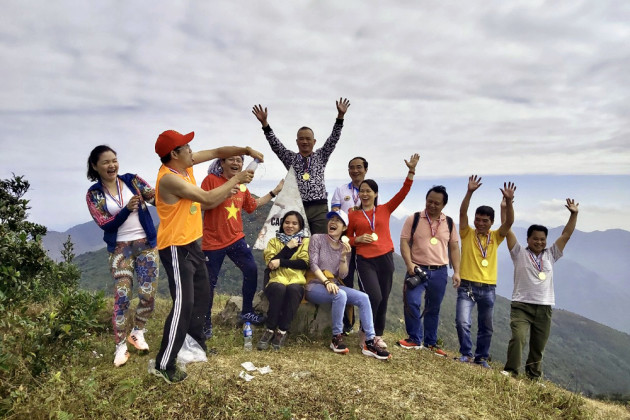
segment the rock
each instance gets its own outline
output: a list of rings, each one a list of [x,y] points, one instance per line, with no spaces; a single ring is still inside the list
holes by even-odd
[[[303,301],[298,309],[291,326],[291,333],[294,335],[301,334],[318,337],[325,336],[330,336],[332,327],[331,308],[331,304],[321,305],[316,305]],[[242,308],[242,297],[238,296],[231,296],[228,300],[224,309],[219,313],[220,322],[227,325],[239,326],[239,318]],[[269,304],[263,292],[259,291],[255,295],[253,303],[254,311],[267,314]]]

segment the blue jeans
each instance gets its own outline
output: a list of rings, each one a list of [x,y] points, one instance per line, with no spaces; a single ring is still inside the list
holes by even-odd
[[[350,288],[344,286],[340,286],[337,295],[329,293],[323,284],[310,282],[306,287],[306,299],[313,304],[319,304],[332,303],[332,331],[333,335],[341,334],[343,330],[343,316],[346,304],[358,306],[361,325],[366,335],[366,340],[373,339],[375,335],[372,312],[369,298],[366,293]]]
[[[405,282],[403,288],[404,314],[406,330],[411,341],[419,345],[423,343],[423,337],[425,346],[434,346],[437,342],[437,334],[439,319],[440,308],[445,293],[447,281],[447,267],[445,266],[437,270],[424,270],[427,274],[428,280],[412,289],[407,288]],[[422,297],[426,291],[424,318],[424,325],[423,327],[421,312]]]
[[[257,266],[251,251],[244,238],[243,238],[224,248],[216,250],[205,250],[206,264],[209,276],[210,290],[210,299],[206,319],[207,324],[211,322],[211,312],[213,305],[214,292],[216,287],[221,266],[226,254],[242,272],[243,276],[242,294],[243,298],[242,311],[243,314],[253,311],[253,300],[257,286]]]
[[[475,361],[486,360],[489,356],[489,351],[493,330],[493,309],[496,296],[495,293],[496,285],[484,285],[481,287],[474,286],[467,284],[462,279],[462,285],[457,289],[456,318],[456,326],[460,347],[460,353],[464,356],[472,357],[472,343],[470,335],[471,319],[472,308],[477,304],[478,316],[478,326],[477,343],[474,358]]]

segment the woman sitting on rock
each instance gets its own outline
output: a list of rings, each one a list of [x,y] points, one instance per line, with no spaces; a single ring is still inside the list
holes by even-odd
[[[266,265],[270,271],[269,280],[264,290],[269,303],[266,322],[266,329],[257,346],[258,350],[266,350],[270,343],[275,350],[279,350],[284,344],[291,323],[304,295],[305,276],[309,261],[308,250],[309,239],[304,237],[304,218],[298,211],[288,211],[280,221],[280,229],[275,238],[271,239],[263,253]]]
[[[312,236],[309,245],[310,268],[314,276],[306,286],[306,299],[312,303],[317,304],[332,303],[332,331],[333,335],[330,347],[335,353],[346,354],[349,350],[343,341],[343,315],[346,304],[358,306],[361,326],[365,334],[365,341],[362,347],[362,353],[367,356],[374,357],[380,360],[386,360],[392,357],[387,351],[376,346],[374,340],[375,334],[372,311],[368,295],[360,291],[344,286],[340,279],[346,277],[348,270],[348,258],[351,252],[351,248],[347,237],[341,237],[347,228],[348,218],[346,213],[341,210],[328,212],[327,234],[316,234]]]

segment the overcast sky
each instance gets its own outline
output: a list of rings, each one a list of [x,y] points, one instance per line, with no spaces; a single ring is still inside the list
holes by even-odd
[[[571,195],[581,202],[580,230],[630,228],[630,32],[630,1],[531,1],[435,2],[304,1],[282,2],[240,1],[111,1],[83,2],[4,1],[0,18],[0,146],[0,177],[23,173],[31,183],[31,219],[58,231],[91,219],[85,205],[87,155],[95,145],[106,143],[118,151],[122,172],[136,172],[153,183],[160,163],[153,150],[156,136],[165,129],[196,133],[193,150],[224,145],[250,145],[266,154],[267,162],[252,189],[255,193],[286,174],[266,142],[250,107],[259,103],[269,107],[269,122],[278,136],[295,149],[295,133],[302,124],[312,127],[321,146],[330,132],[336,114],[335,99],[348,96],[352,104],[347,114],[342,138],[327,168],[328,183],[347,178],[346,165],[350,157],[363,154],[370,162],[369,176],[379,180],[404,177],[403,159],[416,151],[422,156],[418,174],[427,179],[445,180],[461,186],[471,173],[522,181],[522,208],[540,209],[541,216],[564,223],[562,200]],[[404,202],[410,211],[422,206],[421,202]],[[206,165],[196,171],[199,184]],[[426,184],[416,191],[422,198]],[[448,207],[455,214],[458,203]]]

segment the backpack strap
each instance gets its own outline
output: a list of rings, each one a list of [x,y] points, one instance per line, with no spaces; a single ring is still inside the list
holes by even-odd
[[[452,235],[453,226],[454,224],[453,220],[450,216],[446,216],[448,226],[449,230],[449,241],[450,239],[450,235]],[[453,269],[451,254],[450,247],[447,246],[449,262],[449,268]]]
[[[412,224],[410,237],[409,242],[410,250],[412,247],[414,239],[414,235],[418,225],[420,217],[420,212],[415,212],[414,215],[413,223]]]

